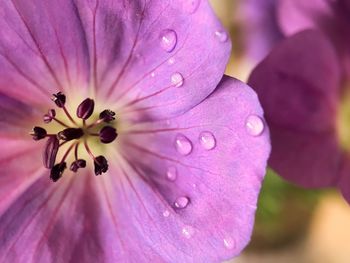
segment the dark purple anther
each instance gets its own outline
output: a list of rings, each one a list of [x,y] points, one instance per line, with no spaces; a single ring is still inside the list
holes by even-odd
[[[85,168],[86,166],[86,161],[82,159],[79,159],[75,161],[71,164],[70,169],[71,171],[76,172],[77,172],[79,168]]]
[[[54,109],[50,109],[47,114],[44,115],[43,119],[45,123],[49,123],[55,118],[56,114],[55,110]]]
[[[45,129],[41,127],[37,127],[37,126],[33,128],[33,131],[31,135],[33,136],[33,140],[37,141],[42,139],[46,137],[47,133]]]
[[[66,168],[66,163],[64,162],[62,162],[53,166],[50,173],[50,177],[53,182],[57,182],[62,176],[63,173]]]
[[[89,118],[92,114],[94,110],[94,100],[87,98],[78,106],[77,111],[77,116],[80,118],[85,120]]]
[[[57,94],[53,94],[53,98],[52,99],[59,108],[63,108],[66,102],[66,97],[63,93],[59,92]]]
[[[48,140],[47,141],[45,149],[43,156],[43,162],[45,167],[51,169],[54,165],[59,147],[59,141],[56,136],[50,136]]]
[[[99,116],[99,119],[103,120],[104,122],[108,122],[107,123],[112,121],[115,120],[114,115],[115,117],[115,112],[114,112],[110,110],[105,110],[101,112]]]
[[[84,134],[83,130],[80,128],[68,128],[58,133],[58,138],[65,141],[68,141],[81,138]]]
[[[116,139],[118,135],[115,128],[108,126],[106,126],[102,128],[99,133],[100,141],[103,143],[107,144],[112,142]]]
[[[101,174],[107,172],[108,168],[108,163],[105,157],[103,156],[99,156],[95,158],[94,163],[94,171],[96,176]]]

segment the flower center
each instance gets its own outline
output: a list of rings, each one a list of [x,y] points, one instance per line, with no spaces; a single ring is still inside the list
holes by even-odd
[[[342,148],[347,151],[350,151],[350,89],[347,87],[344,93],[341,97],[341,101],[338,110],[337,128],[338,136],[339,141]]]
[[[67,160],[74,158],[70,165],[70,170],[75,173],[81,168],[85,168],[87,163],[85,159],[79,157],[79,147],[82,145],[85,149],[86,153],[90,156],[94,164],[94,172],[96,176],[108,171],[108,161],[103,155],[95,156],[89,145],[89,140],[98,138],[100,144],[107,144],[113,142],[118,136],[116,129],[111,125],[115,118],[115,113],[107,109],[102,111],[97,118],[88,124],[87,121],[93,115],[95,106],[94,100],[88,98],[81,102],[77,108],[75,116],[82,120],[81,125],[75,120],[65,106],[66,102],[66,96],[60,92],[53,95],[52,99],[56,105],[63,113],[63,118],[57,118],[55,109],[51,109],[43,117],[44,123],[49,124],[55,123],[52,133],[48,133],[46,128],[35,126],[31,134],[35,141],[47,139],[43,155],[43,162],[45,167],[51,170],[50,175],[51,180],[55,182],[59,180],[62,176],[67,167]],[[61,158],[57,161],[59,152],[61,152]]]

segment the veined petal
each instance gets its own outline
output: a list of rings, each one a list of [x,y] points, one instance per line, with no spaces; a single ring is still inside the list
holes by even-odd
[[[46,176],[32,182],[3,212],[0,217],[0,233],[2,237],[0,244],[1,260],[17,262],[25,261],[50,262],[58,258],[63,261],[106,262],[194,262],[218,262],[238,254],[248,242],[251,234],[258,195],[264,175],[270,147],[267,127],[258,125],[259,133],[252,136],[253,126],[247,126],[247,117],[263,115],[256,96],[247,86],[235,80],[225,77],[215,92],[203,102],[185,114],[171,120],[170,127],[167,122],[155,122],[133,127],[137,129],[125,136],[123,143],[129,146],[110,160],[110,173],[95,178],[88,173],[83,173],[78,176],[64,176],[57,184],[50,183]],[[189,155],[184,156],[177,151],[174,142],[180,132],[193,142],[193,149]],[[177,178],[169,178],[169,167],[176,169]],[[146,127],[159,130],[148,133]],[[210,140],[210,136],[214,136],[215,144]],[[210,132],[209,136],[202,131]]]
[[[95,88],[98,96],[120,105],[120,107],[131,106],[144,109],[145,114],[152,118],[161,118],[182,113],[200,102],[212,92],[223,75],[230,52],[231,44],[229,37],[216,17],[210,7],[207,0],[195,1],[182,0],[178,1],[148,0],[120,1],[84,1],[76,1],[78,10],[84,27],[88,43],[92,68],[92,84]]]
[[[81,93],[88,86],[89,68],[87,45],[77,11],[73,1],[61,1],[49,2],[36,0],[34,1],[13,0],[2,3],[0,25],[2,29],[0,35],[0,91],[22,100],[26,100],[34,104],[41,104],[53,93],[62,90],[79,88]]]
[[[303,186],[312,187],[323,187],[333,185],[339,179],[338,172],[342,157],[341,151],[337,141],[336,128],[336,120],[338,97],[340,90],[340,70],[335,51],[329,41],[318,31],[306,30],[291,37],[281,43],[261,64],[256,67],[249,79],[249,83],[257,92],[265,111],[267,121],[271,129],[272,153],[268,164],[284,177]]]
[[[109,191],[113,211],[124,211],[117,215],[117,222],[121,223],[131,234],[135,247],[149,247],[155,250],[150,258],[159,257],[171,262],[177,261],[184,262],[215,262],[229,258],[240,253],[250,239],[258,195],[265,172],[266,162],[270,151],[268,129],[264,123],[262,110],[259,105],[257,97],[246,85],[225,76],[216,91],[200,104],[184,114],[168,121],[137,125],[122,138],[120,155],[115,164],[122,172],[118,172],[121,182],[112,184],[111,189],[122,189],[118,191]]]

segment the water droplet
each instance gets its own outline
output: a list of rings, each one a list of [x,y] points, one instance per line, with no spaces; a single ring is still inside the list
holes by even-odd
[[[173,57],[169,59],[168,62],[169,65],[173,65],[175,62],[175,57],[174,59]]]
[[[200,142],[203,148],[207,150],[211,150],[215,148],[216,146],[216,140],[214,136],[211,132],[202,132],[199,137]]]
[[[162,48],[167,52],[171,52],[175,49],[177,42],[177,35],[175,31],[170,29],[165,29],[167,30],[163,30],[160,37],[160,43]]]
[[[177,198],[174,204],[176,208],[186,208],[189,203],[189,198],[182,196],[184,197],[181,197]]]
[[[235,247],[235,242],[233,238],[227,237],[229,238],[226,238],[222,241],[224,241],[224,246],[228,249],[234,249]]]
[[[264,130],[264,123],[260,116],[254,115],[250,115],[247,119],[246,124],[246,128],[248,133],[253,136],[257,136],[261,135]]]
[[[179,73],[175,73],[171,76],[171,80],[172,84],[174,84],[175,87],[179,87],[183,86],[184,82],[184,80],[183,76]]]
[[[154,72],[152,72],[151,75],[152,78],[155,77],[156,73]]]
[[[177,177],[177,171],[176,167],[169,167],[167,171],[166,175],[168,179],[169,180],[171,181],[175,181]]]
[[[184,11],[190,14],[192,14],[196,12],[199,6],[201,1],[199,0],[187,0],[183,2],[183,7]]]
[[[182,155],[187,155],[191,153],[192,151],[192,144],[190,140],[186,137],[183,135],[178,135],[175,142],[176,150]]]
[[[217,32],[216,30],[215,35],[220,42],[226,42],[228,39],[228,35],[226,31],[220,30],[218,31]]]
[[[165,217],[169,217],[170,215],[170,211],[169,210],[165,210],[163,213],[164,218]]]
[[[193,236],[195,231],[193,227],[189,226],[184,226],[182,229],[182,233],[185,237],[185,238],[189,239]]]

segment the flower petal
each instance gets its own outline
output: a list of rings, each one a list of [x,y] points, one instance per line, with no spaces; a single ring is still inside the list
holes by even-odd
[[[111,104],[118,103],[121,108],[132,106],[142,109],[154,118],[160,118],[171,115],[182,113],[200,102],[212,92],[223,75],[229,57],[231,44],[228,35],[225,31],[210,7],[207,0],[186,1],[188,0],[174,1],[153,0],[155,1],[136,0],[127,2],[106,0],[98,1],[87,1],[79,0],[77,5],[87,38],[90,53],[93,76],[93,85],[97,91],[97,95],[109,100]]]
[[[312,0],[308,1],[298,0],[280,0],[278,6],[278,16],[281,28],[286,35],[291,35],[303,30],[313,28],[320,28],[321,24],[331,20],[334,14],[329,1],[325,0]]]
[[[237,16],[241,26],[243,27],[242,32],[245,43],[243,44],[247,48],[248,56],[255,61],[261,61],[270,51],[274,45],[282,39],[282,35],[277,22],[277,10],[278,0],[240,0],[238,7]]]
[[[34,109],[28,105],[16,99],[10,97],[0,92],[0,136],[18,137],[18,136],[30,138],[29,134],[28,134],[33,124],[33,120],[38,118],[38,112]]]
[[[52,2],[40,1],[10,0],[2,3],[0,14],[0,25],[1,29],[0,38],[0,91],[12,97],[28,102],[41,105],[42,101],[46,101],[51,94],[60,90],[79,88],[81,93],[87,85],[89,70],[88,54],[83,30],[73,1],[58,1]]]
[[[147,252],[151,258],[161,257],[170,262],[215,262],[229,258],[240,253],[250,239],[258,195],[264,175],[270,148],[268,130],[264,125],[262,117],[263,113],[256,96],[246,85],[236,80],[225,77],[215,92],[204,101],[186,113],[171,120],[134,126],[127,134],[120,134],[121,153],[114,166],[114,170],[121,169],[119,182],[111,183],[109,194],[118,222],[129,232],[135,247],[144,247],[154,249]]]
[[[340,72],[335,52],[329,42],[319,31],[307,30],[293,36],[280,44],[261,64],[256,67],[249,79],[249,83],[257,92],[265,109],[266,119],[271,129],[272,153],[268,164],[285,178],[302,185],[316,187],[333,185],[337,179],[337,175],[341,159],[341,151],[338,145],[335,126],[339,91],[340,91]]]
[[[110,173],[96,177],[88,173],[71,176],[65,176],[57,183],[51,183],[46,176],[32,182],[27,190],[21,193],[16,200],[0,214],[0,253],[2,261],[19,262],[23,261],[50,262],[57,258],[65,262],[71,261],[96,262],[154,261],[185,262],[211,262],[229,258],[239,253],[248,242],[251,234],[258,195],[264,175],[269,149],[268,131],[266,127],[260,136],[252,136],[247,132],[246,121],[251,114],[262,116],[262,112],[255,94],[243,84],[225,77],[218,89],[202,103],[183,115],[171,120],[170,127],[167,122],[148,123],[148,128],[159,129],[166,127],[167,131],[157,133],[156,140],[153,133],[131,133],[124,138],[124,145],[128,144],[128,140],[136,142],[142,139],[145,143],[154,141],[151,145],[130,146],[110,161]],[[193,151],[187,156],[182,156],[175,149],[173,142],[180,131],[193,141]],[[212,143],[201,145],[198,136],[203,130],[210,131],[215,137],[215,148]],[[176,167],[179,177],[173,182],[165,178],[169,166]],[[185,205],[183,209],[176,208],[175,199],[184,194],[190,201],[178,200],[178,206]],[[139,149],[145,146],[148,152]],[[150,154],[154,150],[159,156]],[[225,110],[225,115],[219,114]]]
[[[25,140],[18,138],[10,138],[4,137],[0,139],[1,150],[0,153],[0,165],[2,168],[0,175],[0,214],[25,190],[43,171],[41,160],[41,153],[40,148],[43,146],[41,142],[35,143],[29,140]]]

